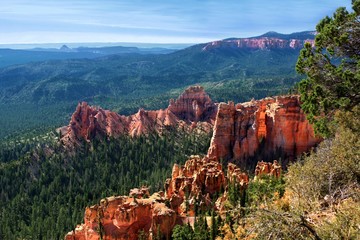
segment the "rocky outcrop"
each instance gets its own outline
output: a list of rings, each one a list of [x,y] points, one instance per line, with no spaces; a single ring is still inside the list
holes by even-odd
[[[205,131],[210,131],[214,123],[217,107],[211,100],[202,87],[198,86],[194,86],[187,89],[176,101],[170,100],[169,108],[155,111],[147,111],[141,108],[136,114],[129,116],[123,116],[111,111],[102,109],[98,107],[89,106],[86,102],[79,103],[71,118],[69,125],[64,127],[59,130],[61,134],[61,141],[66,147],[73,148],[78,145],[83,141],[88,142],[94,139],[103,139],[107,137],[118,137],[121,135],[137,136],[152,132],[161,133],[169,126],[175,126],[187,130],[192,129],[197,127]]]
[[[232,163],[229,163],[228,165],[227,174],[227,178],[228,182],[235,182],[240,185],[242,189],[246,189],[249,181],[249,176],[239,168],[239,167]]]
[[[95,205],[91,207],[86,208],[85,212],[84,223],[78,226],[72,231],[67,234],[65,238],[67,240],[94,240],[103,239],[134,240],[139,238],[139,234],[144,234],[147,239],[160,232],[168,239],[176,221],[176,215],[174,211],[170,209],[163,203],[165,199],[157,193],[148,198],[140,199],[122,196],[102,199],[99,205]]]
[[[171,98],[169,106],[167,109],[170,111],[178,118],[185,121],[197,122],[202,121],[210,121],[210,122],[214,120],[216,115],[216,106],[205,92],[202,86],[197,86],[186,89],[184,93],[175,101]]]
[[[255,170],[255,178],[258,178],[264,175],[269,175],[278,178],[280,178],[281,174],[281,165],[276,161],[278,160],[274,160],[273,163],[261,161],[257,163]]]
[[[281,97],[267,98],[257,101],[253,101],[235,105],[232,102],[219,104],[213,134],[208,152],[208,157],[213,160],[218,161],[221,159],[226,159],[241,160],[246,162],[252,157],[263,159],[267,159],[276,155],[285,156],[289,159],[293,159],[300,154],[309,150],[322,140],[315,136],[311,125],[307,120],[305,115],[300,108],[300,101],[298,96],[283,96]]]
[[[174,165],[171,178],[167,179],[165,185],[166,197],[170,202],[171,208],[181,215],[187,215],[194,216],[197,207],[202,208],[208,207],[211,203],[213,194],[225,188],[226,183],[225,176],[220,162],[210,161],[206,158],[201,158],[198,156],[191,156],[189,160],[181,167],[177,165]]]
[[[139,189],[140,188],[135,188],[130,190],[129,196],[137,198],[142,198],[149,197],[150,195],[149,188],[144,186]]]
[[[205,51],[209,51],[213,49],[221,48],[246,49],[299,49],[303,48],[304,44],[308,42],[314,46],[314,39],[308,39],[304,40],[296,39],[284,39],[272,37],[259,37],[257,38],[251,38],[233,39],[217,41],[211,42],[205,45],[202,50]]]
[[[226,212],[226,205],[229,201],[229,192],[234,191],[229,189],[231,185],[232,186],[238,186],[238,191],[240,191],[236,194],[239,196],[245,196],[243,192],[247,189],[249,182],[249,175],[244,172],[236,165],[232,163],[229,163],[227,169],[226,183],[225,192],[219,196],[215,203],[215,208],[218,212],[222,214]]]
[[[187,222],[191,221],[191,217],[195,216],[197,211],[202,210],[214,209],[218,211],[223,211],[225,203],[227,200],[227,187],[228,183],[233,182],[239,183],[242,191],[246,188],[249,181],[248,175],[240,170],[236,165],[229,163],[226,177],[220,163],[212,161],[205,157],[196,156],[192,156],[186,162],[184,166],[174,165],[171,178],[167,179],[165,185],[165,193],[161,192],[155,193],[149,197],[149,193],[148,188],[144,187],[130,190],[129,196],[122,196],[106,198],[100,201],[100,204],[89,207],[85,209],[84,223],[79,225],[65,236],[66,240],[131,239],[139,239],[139,234],[143,234],[144,239],[155,239],[153,234],[161,233],[167,240],[176,223]]]

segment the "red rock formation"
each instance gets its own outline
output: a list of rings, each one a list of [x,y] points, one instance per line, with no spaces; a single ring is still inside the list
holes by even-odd
[[[208,153],[208,157],[213,160],[226,159],[246,160],[250,157],[255,155],[257,151],[262,150],[261,157],[266,158],[280,150],[291,159],[300,154],[307,151],[322,140],[314,136],[313,129],[307,120],[300,107],[299,96],[282,96],[284,97],[267,98],[257,101],[253,101],[235,105],[232,103],[227,104],[223,103],[219,104],[213,135]],[[263,148],[259,150],[260,144]]]
[[[146,199],[138,199],[130,197],[111,197],[101,200],[100,205],[96,205],[91,207],[86,208],[84,220],[84,224],[76,226],[76,229],[68,233],[65,238],[67,240],[97,240],[101,238],[107,240],[114,239],[123,240],[121,239],[127,240],[138,239],[138,236],[141,230],[150,237],[160,231],[164,236],[169,237],[172,230],[175,224],[176,216],[174,211],[165,206],[163,198],[157,194],[154,195]]]
[[[280,149],[291,159],[308,150],[321,140],[314,136],[312,127],[308,122],[300,108],[299,98],[295,96],[269,98],[235,105],[231,102],[227,104],[223,103],[217,105],[213,103],[202,87],[190,87],[176,101],[171,100],[168,108],[164,110],[152,111],[139,110],[136,114],[126,117],[110,111],[90,106],[85,103],[80,103],[72,116],[70,124],[61,130],[62,137],[61,141],[67,146],[71,148],[83,141],[89,141],[94,138],[103,139],[110,136],[117,137],[123,134],[137,136],[151,132],[161,133],[168,126],[175,126],[189,130],[197,126],[204,131],[209,131],[215,123],[211,146],[208,152],[209,158],[213,160],[226,159],[246,159],[254,155],[259,150],[260,142],[264,141],[262,145],[265,156],[260,156],[263,160]]]
[[[229,198],[229,184],[233,184],[234,183],[241,187],[238,189],[240,190],[239,194],[241,194],[241,191],[243,191],[247,189],[249,181],[249,176],[244,172],[237,166],[234,164],[230,163],[228,164],[226,180],[227,182],[225,188],[225,192],[216,200],[215,204],[215,208],[218,212],[222,213],[226,212],[226,210],[225,203],[229,201],[228,196]]]
[[[234,164],[228,164],[227,177],[223,171],[219,159],[247,159],[260,151],[266,156],[275,152],[280,148],[291,157],[308,150],[321,140],[313,135],[313,130],[300,108],[299,98],[295,96],[268,98],[235,105],[231,102],[227,104],[221,102],[217,107],[217,112],[213,135],[207,157],[191,156],[184,166],[174,165],[171,178],[166,180],[165,187],[165,194],[157,193],[148,198],[148,189],[144,188],[131,190],[130,197],[112,197],[102,200],[99,204],[85,210],[84,224],[80,225],[66,236],[66,240],[91,240],[100,239],[101,232],[103,239],[137,239],[140,230],[144,231],[150,240],[152,234],[158,232],[158,227],[165,236],[170,236],[177,219],[185,223],[186,216],[194,216],[196,208],[206,208],[213,207],[212,203],[215,193],[226,191],[216,200],[215,209],[220,212],[225,210],[225,203],[228,199],[227,187],[230,182],[240,183],[241,191],[247,187],[249,180],[248,176],[244,173]],[[63,138],[67,137],[74,142],[84,139],[88,141],[95,137],[116,136],[123,134],[134,136],[152,131],[161,132],[161,128],[168,125],[179,124],[190,127],[194,124],[204,123],[211,126],[214,117],[212,115],[216,108],[202,88],[193,88],[188,90],[176,101],[171,101],[168,109],[156,111],[148,111],[140,110],[137,114],[127,117],[98,108],[90,107],[84,103],[80,104],[74,114]],[[278,177],[282,170],[277,162],[271,163],[259,162],[256,171],[256,175],[269,174]]]
[[[195,203],[200,208],[205,208],[212,207],[212,198],[214,194],[226,189],[227,182],[237,181],[245,188],[249,181],[248,176],[233,164],[229,164],[228,169],[228,177],[226,178],[219,162],[213,162],[206,158],[201,158],[198,156],[191,156],[184,166],[174,165],[171,178],[166,181],[165,185],[166,193],[159,192],[154,194],[148,198],[149,193],[146,187],[131,190],[129,196],[110,197],[101,200],[99,205],[86,208],[83,224],[79,225],[65,236],[65,240],[97,240],[101,237],[106,240],[119,239],[137,239],[140,231],[143,231],[147,239],[152,239],[152,235],[161,232],[163,236],[169,237],[176,221],[183,222],[188,221],[187,216],[195,216]],[[221,196],[218,200],[216,206],[223,208],[226,200],[226,191],[225,197]],[[170,208],[165,205],[166,200],[170,203]]]
[[[281,174],[281,165],[276,161],[278,160],[274,160],[273,163],[261,161],[257,163],[255,170],[255,177],[261,176],[264,175],[269,175],[279,178]]]
[[[140,109],[136,114],[129,116],[123,116],[111,111],[102,109],[97,107],[93,107],[84,102],[80,103],[77,107],[71,118],[70,124],[60,129],[61,136],[61,142],[66,146],[71,148],[81,143],[81,141],[89,141],[95,138],[102,139],[106,137],[117,137],[124,134],[132,136],[137,136],[151,132],[161,133],[167,126],[177,126],[186,129],[191,129],[197,126],[205,131],[210,131],[214,123],[216,112],[216,105],[211,100],[202,87],[195,86],[187,89],[176,101],[171,100],[168,108],[164,110],[152,111],[147,111]]]
[[[210,206],[211,202],[211,196],[215,193],[220,191],[220,189],[225,188],[225,178],[220,162],[209,161],[207,158],[201,158],[198,156],[192,156],[181,169],[178,165],[174,165],[171,178],[166,180],[165,186],[166,194],[166,198],[170,199],[171,208],[181,215],[187,215],[194,216],[194,205],[197,200],[200,204],[200,207]]]
[[[215,119],[216,111],[216,106],[205,92],[202,86],[196,86],[186,89],[184,93],[175,101],[171,98],[168,109],[177,117],[182,120],[194,122],[203,121],[212,121]]]
[[[249,181],[249,177],[246,173],[241,171],[241,169],[234,164],[230,163],[228,165],[227,176],[227,180],[230,182],[234,182],[239,183],[242,187],[242,189],[248,188],[247,187]]]
[[[143,186],[143,188],[142,186],[139,190],[139,188],[135,188],[130,190],[129,196],[139,198],[147,197],[150,196],[149,188]]]
[[[307,41],[313,45],[314,45],[314,40],[312,39],[301,40],[297,39],[289,39],[291,40],[269,37],[260,37],[256,38],[246,38],[238,39],[224,40],[211,42],[205,45],[202,50],[204,51],[208,51],[212,49],[219,48],[237,48],[258,49],[301,49]]]
[[[61,133],[62,137],[61,140],[62,142],[70,145],[73,144],[77,144],[82,141],[89,141],[94,138],[102,138],[106,136],[110,136],[117,137],[127,131],[127,130],[132,118],[119,115],[113,112],[99,108],[89,106],[86,102],[78,103],[76,110],[72,116],[69,125],[61,129]]]

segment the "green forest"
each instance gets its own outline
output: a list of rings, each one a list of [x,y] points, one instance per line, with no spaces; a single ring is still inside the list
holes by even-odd
[[[125,114],[133,113],[140,107],[151,109],[166,108],[169,97],[176,97],[188,85],[201,83],[214,101],[233,101],[237,102],[294,91],[300,95],[303,110],[316,132],[323,140],[315,149],[301,155],[277,178],[267,175],[254,177],[252,169],[241,169],[251,177],[248,186],[242,187],[239,183],[229,181],[226,190],[225,212],[220,213],[215,211],[211,204],[208,209],[196,209],[194,224],[175,225],[170,239],[217,239],[316,239],[360,239],[360,52],[359,48],[360,30],[360,0],[354,0],[352,13],[341,7],[330,17],[326,17],[316,26],[317,34],[314,46],[306,43],[301,52],[272,51],[262,52],[231,51],[203,53],[199,45],[161,57],[153,55],[139,56],[112,56],[94,60],[72,60],[35,63],[0,69],[1,84],[0,105],[2,109],[0,141],[0,239],[61,239],[83,221],[85,207],[97,204],[103,197],[127,195],[132,188],[146,186],[150,188],[150,192],[163,191],[165,180],[171,176],[171,169],[175,163],[182,165],[192,155],[206,155],[213,132],[204,133],[186,132],[170,126],[161,134],[151,133],[136,137],[122,136],[115,139],[110,137],[84,142],[74,151],[70,152],[60,144],[59,135],[55,129],[67,123],[78,100],[87,100],[91,103]],[[212,204],[226,189],[211,195]],[[156,239],[166,239],[160,231],[154,235]],[[45,74],[55,65],[59,66],[57,71]],[[146,239],[146,233],[140,231],[138,239]],[[221,160],[222,168],[226,170],[228,161]],[[25,75],[34,78],[28,86]],[[249,68],[248,62],[255,62],[259,63]],[[284,64],[284,68],[278,69],[279,64]],[[241,58],[241,64],[235,64]]]
[[[96,203],[103,197],[115,195],[127,195],[131,188],[142,186],[151,186],[151,192],[163,190],[165,179],[171,176],[171,170],[174,163],[184,163],[188,156],[195,154],[205,154],[209,146],[210,134],[188,134],[174,129],[161,136],[154,134],[132,138],[124,136],[117,139],[112,139],[85,144],[72,156],[67,155],[56,142],[56,137],[54,133],[47,135],[37,142],[27,143],[13,142],[1,145],[0,155],[0,183],[2,187],[0,194],[1,207],[0,224],[0,239],[62,239],[66,233],[74,228],[76,224],[82,221],[85,207]]]

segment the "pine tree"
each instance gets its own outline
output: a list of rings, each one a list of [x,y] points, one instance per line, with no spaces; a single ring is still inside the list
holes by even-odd
[[[301,52],[297,62],[296,69],[298,73],[307,75],[307,78],[303,80],[299,83],[299,91],[301,95],[302,107],[310,122],[315,124],[315,132],[329,138],[333,134],[331,128],[334,123],[334,115],[336,111],[350,111],[360,103],[360,24],[359,20],[360,14],[360,0],[353,0],[353,8],[354,12],[350,13],[344,8],[340,8],[334,13],[333,17],[324,17],[316,27],[317,33],[315,40],[315,47],[313,48],[310,43],[305,44],[304,48]]]

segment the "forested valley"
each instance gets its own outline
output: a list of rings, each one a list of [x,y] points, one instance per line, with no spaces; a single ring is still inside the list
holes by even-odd
[[[31,141],[27,143],[15,142],[2,143],[0,153],[0,183],[2,187],[0,195],[1,205],[0,226],[0,233],[1,239],[62,239],[65,233],[71,230],[77,223],[82,222],[85,206],[97,203],[101,198],[114,195],[127,195],[132,187],[149,186],[152,192],[163,190],[165,179],[171,175],[171,170],[174,163],[182,164],[191,154],[206,154],[211,136],[207,133],[199,134],[190,134],[170,128],[165,135],[151,134],[134,138],[124,136],[120,138],[83,144],[82,148],[72,155],[66,154],[56,140],[58,136],[54,133],[50,133],[35,141]]]

